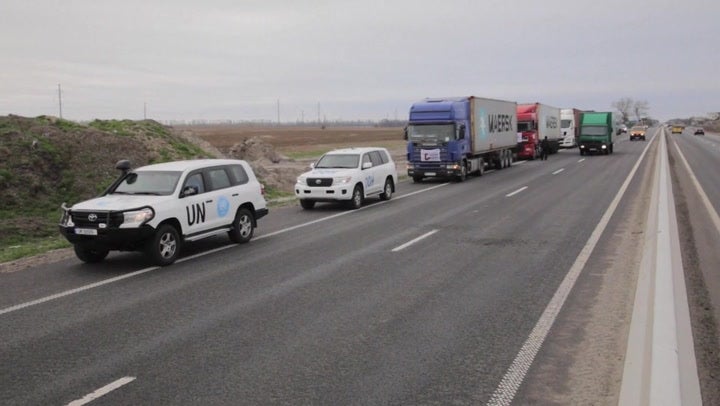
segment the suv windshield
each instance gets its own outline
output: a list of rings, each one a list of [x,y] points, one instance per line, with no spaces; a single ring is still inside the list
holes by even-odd
[[[317,163],[314,168],[357,168],[359,161],[359,154],[329,154],[323,156]]]
[[[116,194],[136,194],[159,195],[169,195],[173,193],[182,172],[178,171],[138,171],[129,173],[111,193]]]

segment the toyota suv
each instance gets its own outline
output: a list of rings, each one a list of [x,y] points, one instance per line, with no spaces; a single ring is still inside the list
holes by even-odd
[[[179,256],[182,244],[187,241],[193,241],[226,232],[234,243],[245,243],[251,239],[258,219],[268,214],[263,186],[259,183],[247,162],[240,160],[218,159],[203,159],[162,163],[141,167],[131,171],[129,161],[120,161],[115,167],[123,172],[118,179],[100,196],[68,207],[63,203],[63,212],[59,226],[61,234],[73,244],[76,255],[80,260],[90,263],[102,261],[111,250],[144,251],[155,264],[163,266],[173,263]]]
[[[328,152],[324,155],[313,165],[311,171],[301,174],[297,179],[295,187],[295,195],[299,200],[302,208],[308,210],[313,208],[317,202],[340,201],[346,202],[350,208],[356,209],[361,207],[365,199],[371,196],[378,196],[383,200],[389,200],[396,189],[397,181],[396,165],[385,148],[367,148],[355,148],[341,149]]]

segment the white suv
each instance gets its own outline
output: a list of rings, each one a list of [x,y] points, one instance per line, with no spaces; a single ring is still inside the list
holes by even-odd
[[[141,167],[131,171],[129,161],[119,161],[116,168],[122,170],[122,175],[99,197],[76,204],[69,208],[63,204],[63,215],[59,226],[61,233],[73,244],[77,258],[90,263],[102,261],[110,250],[143,250],[157,264],[162,266],[171,264],[177,259],[183,242],[196,240],[226,232],[234,243],[245,243],[251,239],[257,220],[268,213],[263,188],[246,162],[241,160],[204,159],[162,163]]]
[[[295,187],[295,193],[303,209],[312,209],[316,202],[337,201],[347,201],[351,208],[356,209],[362,206],[364,199],[370,196],[377,195],[383,200],[389,200],[394,192],[397,184],[397,173],[395,164],[385,148],[375,148],[365,147],[334,150],[323,155],[313,166],[311,171],[304,173],[298,177]]]

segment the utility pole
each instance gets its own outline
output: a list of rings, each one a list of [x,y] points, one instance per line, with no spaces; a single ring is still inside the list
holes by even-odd
[[[148,103],[144,102],[144,110],[143,114],[144,120],[147,120],[147,104]]]
[[[321,122],[320,113],[320,104],[318,101],[317,106],[317,116],[318,126]]]
[[[278,98],[277,103],[277,119],[278,127],[280,124],[280,101]]]
[[[59,108],[59,118],[62,119],[62,99],[61,84],[58,84],[58,90]]]

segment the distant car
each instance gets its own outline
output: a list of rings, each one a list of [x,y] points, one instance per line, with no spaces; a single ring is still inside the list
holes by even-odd
[[[679,125],[673,125],[671,131],[672,134],[682,134],[684,130],[684,127]]]
[[[695,128],[694,135],[705,135],[704,130],[702,127]]]
[[[363,147],[365,148],[351,148],[335,150],[328,152],[315,163],[311,171],[301,174],[297,179],[295,187],[295,193],[300,202],[302,208],[308,210],[313,208],[316,202],[341,201],[346,202],[353,210],[362,206],[365,199],[371,196],[378,196],[382,200],[389,200],[396,189],[398,177],[395,163],[385,148]]]
[[[628,127],[625,125],[623,125],[618,128],[617,132],[618,136],[620,134],[624,134],[628,132]]]
[[[630,141],[634,141],[636,139],[640,139],[644,141],[645,141],[646,137],[645,133],[646,133],[647,126],[633,126],[630,130],[630,138],[629,136]]]
[[[128,161],[120,161],[116,166],[123,174],[99,197],[78,203],[68,208],[63,203],[63,214],[59,226],[61,234],[73,245],[77,257],[84,262],[92,263],[102,261],[110,250],[143,250],[156,265],[164,266],[173,263],[179,256],[183,242],[197,240],[226,232],[232,242],[247,243],[252,237],[257,220],[268,213],[263,187],[257,180],[249,164],[243,160],[221,159],[202,159],[161,163],[142,167],[132,170]]]

